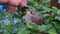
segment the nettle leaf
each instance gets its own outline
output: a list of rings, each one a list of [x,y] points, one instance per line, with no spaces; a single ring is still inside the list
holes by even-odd
[[[3,29],[3,34],[10,34],[7,30]]]
[[[35,30],[39,30],[37,29],[37,25],[33,24],[29,24],[28,26],[27,24],[27,27]]]
[[[38,4],[35,0],[34,5],[34,6],[38,6]]]
[[[57,29],[60,29],[60,24],[57,23],[59,22],[52,22]]]
[[[47,24],[51,21],[47,18],[44,19],[45,24]]]
[[[59,22],[60,20],[60,15],[58,18]]]
[[[29,34],[31,32],[28,30],[26,30],[26,28],[19,28],[17,34]]]
[[[55,20],[56,18],[59,22],[60,20],[60,16],[55,16]]]
[[[38,28],[40,32],[45,32],[47,29],[47,25],[42,25],[40,26],[39,24]]]
[[[51,15],[48,14],[43,14],[43,17],[47,17]]]
[[[53,20],[53,16],[52,18],[51,14],[48,18],[50,21]]]
[[[58,33],[60,34],[60,29],[57,29]]]
[[[27,30],[22,30],[24,31],[18,31],[18,33],[16,34],[27,34],[31,33]]]
[[[48,33],[51,34],[57,34],[54,28],[50,28],[52,29],[49,29]]]
[[[58,10],[57,13],[57,15],[60,15],[60,10]]]
[[[3,21],[2,19],[2,23],[6,25],[12,24],[11,23],[8,19],[4,19]]]
[[[13,31],[14,26],[11,24],[10,23],[7,27],[7,29],[11,34]]]
[[[51,9],[45,6],[41,7],[43,8],[43,10],[47,12],[51,10]]]
[[[55,12],[56,10],[57,12],[58,8],[54,6],[52,7]]]
[[[48,11],[41,11],[42,13],[46,13]]]
[[[33,26],[31,25],[26,26],[29,28],[33,28]]]
[[[19,23],[18,27],[19,26],[21,28],[25,28],[26,26],[23,22]]]
[[[55,19],[58,19],[59,16],[55,16],[54,20]]]
[[[56,16],[56,12],[53,11],[51,14],[54,18]]]
[[[47,29],[49,29],[53,26],[52,25],[51,23],[47,25]]]
[[[42,0],[33,0],[39,2],[40,2],[40,3],[44,1]]]
[[[39,6],[37,2],[35,1],[34,0],[34,5],[33,5],[36,9],[40,8],[37,6]]]

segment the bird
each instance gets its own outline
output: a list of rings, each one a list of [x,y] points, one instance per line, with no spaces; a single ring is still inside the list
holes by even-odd
[[[28,10],[27,11],[25,17],[26,22],[29,23],[33,23],[39,25],[43,24],[43,20],[42,16],[40,16],[36,13],[37,12],[31,9],[30,9]]]

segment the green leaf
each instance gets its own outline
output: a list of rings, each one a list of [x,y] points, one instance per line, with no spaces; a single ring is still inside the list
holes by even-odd
[[[57,15],[60,15],[60,10],[58,10],[57,13]]]
[[[51,14],[48,18],[50,21],[53,20],[53,16],[52,18]]]
[[[58,18],[59,22],[60,20],[60,15]]]
[[[47,32],[50,34],[57,34],[55,30],[53,29],[51,29]]]
[[[52,24],[48,24],[47,27],[47,29],[50,29],[52,26]]]
[[[53,6],[52,9],[53,7],[54,11],[57,11],[59,9],[57,7]]]
[[[43,17],[51,16],[49,14],[43,14]]]
[[[38,26],[34,24],[30,24],[26,27],[36,30],[38,30],[37,27]]]
[[[57,23],[59,22],[52,22],[57,29],[60,29],[60,24]]]
[[[55,16],[54,20],[55,19],[58,19],[59,16]]]
[[[54,27],[51,27],[48,32],[50,34],[57,34],[57,33]]]
[[[18,33],[16,34],[27,34],[31,33],[27,30],[22,30],[24,31],[18,31]]]
[[[43,10],[47,12],[51,10],[51,9],[45,6],[41,7],[43,8]]]
[[[13,31],[14,26],[11,24],[10,23],[7,27],[9,32],[12,33]]]
[[[19,27],[18,32],[17,34],[29,34],[31,32],[28,30],[25,29],[27,28],[20,28]]]
[[[46,25],[42,25],[40,26],[39,24],[38,28],[40,32],[43,32],[47,30],[47,26]]]

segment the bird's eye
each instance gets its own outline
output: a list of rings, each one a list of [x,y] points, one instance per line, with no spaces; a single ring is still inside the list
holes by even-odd
[[[32,12],[31,13],[32,15]]]
[[[32,11],[29,12],[32,14]]]

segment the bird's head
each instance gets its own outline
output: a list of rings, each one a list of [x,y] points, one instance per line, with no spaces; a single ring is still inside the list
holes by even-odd
[[[36,13],[36,11],[34,10],[30,9],[27,11],[31,13],[29,14],[35,15]]]

